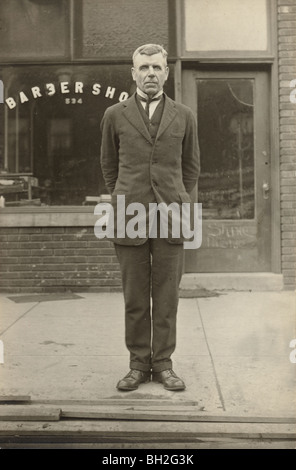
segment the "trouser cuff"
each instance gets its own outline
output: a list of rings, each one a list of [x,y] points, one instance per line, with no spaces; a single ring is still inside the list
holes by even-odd
[[[133,361],[130,362],[130,369],[134,369],[139,370],[143,372],[147,372],[151,370],[154,372],[161,372],[168,369],[172,369],[172,361],[168,360],[168,361],[156,363],[157,364],[147,364],[139,362]]]
[[[165,361],[167,362],[162,362],[154,364],[152,364],[152,371],[155,372],[161,372],[168,369],[172,369],[172,361]]]
[[[132,361],[130,363],[130,369],[134,369],[139,370],[143,372],[147,372],[151,370],[151,366],[152,365],[143,363]]]

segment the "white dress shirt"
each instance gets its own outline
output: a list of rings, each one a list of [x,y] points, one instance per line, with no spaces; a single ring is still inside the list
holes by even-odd
[[[155,110],[159,103],[159,101],[153,101],[150,103],[149,110],[149,119],[151,119]],[[142,91],[137,87],[137,91],[136,89],[138,95],[146,99],[148,98],[148,95]],[[163,90],[161,90],[152,98],[156,98],[162,95],[163,94]],[[140,100],[140,102],[144,109],[145,109],[146,105],[146,102]]]

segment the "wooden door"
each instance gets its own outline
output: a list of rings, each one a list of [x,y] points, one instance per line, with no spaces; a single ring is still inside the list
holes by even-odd
[[[203,223],[202,244],[198,250],[186,250],[185,272],[265,272],[271,270],[271,226],[269,120],[269,77],[266,72],[218,71],[202,71],[184,70],[183,75],[183,102],[192,108],[197,117],[201,159],[201,173],[198,185],[198,200],[202,205],[202,219]]]

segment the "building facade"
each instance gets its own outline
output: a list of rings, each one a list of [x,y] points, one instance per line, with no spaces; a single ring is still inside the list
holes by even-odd
[[[202,203],[203,230],[201,248],[185,252],[184,273],[199,282],[218,287],[232,288],[234,284],[242,289],[258,285],[264,288],[294,289],[296,268],[296,36],[296,0],[150,0],[2,0],[0,6],[0,186],[1,206],[0,211],[1,269],[0,288],[1,292],[112,291],[121,289],[120,274],[113,246],[107,239],[99,240],[93,232],[98,217],[94,210],[97,203],[103,203],[106,192],[100,168],[100,122],[106,108],[129,97],[135,90],[130,71],[132,53],[141,44],[153,42],[161,44],[168,50],[170,74],[164,90],[170,97],[191,107],[197,117],[201,157],[201,176],[192,196]]]

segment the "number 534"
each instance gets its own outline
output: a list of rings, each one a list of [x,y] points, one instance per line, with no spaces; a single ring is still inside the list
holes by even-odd
[[[83,102],[82,98],[65,98],[65,104],[82,104]]]

